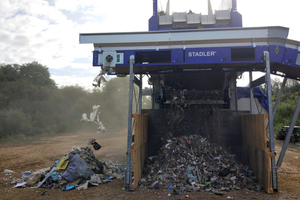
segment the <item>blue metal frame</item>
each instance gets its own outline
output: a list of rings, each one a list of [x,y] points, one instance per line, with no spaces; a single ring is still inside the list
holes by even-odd
[[[176,66],[181,65],[190,65],[213,64],[226,64],[249,63],[263,63],[263,51],[270,51],[270,59],[271,63],[276,63],[283,64],[296,67],[300,67],[300,65],[297,65],[296,62],[298,54],[298,50],[276,45],[272,45],[268,46],[258,46],[254,47],[255,51],[255,60],[243,61],[231,61],[231,49],[238,48],[252,48],[252,46],[240,46],[218,47],[192,48],[180,49],[162,49],[158,51],[171,51],[171,63],[155,63],[139,64],[135,64],[135,66],[155,66],[172,65]],[[117,64],[116,67],[121,66],[129,66],[129,59],[130,55],[135,55],[136,52],[142,52],[157,51],[158,50],[154,50],[145,49],[143,50],[128,50],[116,51],[119,53],[124,53],[124,64]],[[94,50],[93,55],[93,66],[99,66],[98,61],[99,52]]]

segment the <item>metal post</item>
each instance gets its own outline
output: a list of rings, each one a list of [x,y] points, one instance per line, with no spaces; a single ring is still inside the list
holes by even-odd
[[[157,0],[153,0],[153,16],[157,14],[158,6]]]
[[[300,109],[300,95],[298,101],[298,102],[295,110],[293,116],[287,135],[286,135],[284,143],[282,148],[277,162],[277,166],[280,167],[281,167],[282,162],[287,148],[290,140],[291,135],[293,131],[296,121],[297,120]]]
[[[139,107],[138,114],[141,114],[142,106],[142,74],[140,74],[140,82],[141,80],[139,87],[139,101],[138,104],[139,102]]]
[[[237,97],[236,82],[236,74],[234,73],[229,80],[229,84],[230,98],[231,98],[230,101],[230,110],[232,110],[236,111],[238,109],[237,106]]]
[[[131,174],[132,176],[131,167],[131,155],[130,153],[132,141],[132,117],[133,91],[133,82],[134,78],[133,69],[134,56],[132,54],[130,57],[130,69],[129,88],[129,98],[128,117],[128,128],[127,147],[127,153],[126,151],[127,157],[126,167],[125,176],[125,190],[131,190]]]
[[[271,152],[272,154],[273,152],[273,157],[271,158],[272,178],[272,186],[274,190],[278,190],[277,168],[275,164],[275,154],[274,135],[273,125],[272,98],[271,82],[270,73],[271,73],[270,66],[270,60],[269,53],[268,51],[264,51],[264,56],[266,64],[266,78],[267,90],[268,104],[269,124],[269,137],[270,135],[269,145]]]
[[[254,101],[252,86],[251,87],[251,83],[253,80],[252,75],[252,71],[249,71],[249,79],[250,87],[249,85],[250,93],[250,114],[253,114],[254,113],[253,108],[253,99]]]
[[[237,0],[232,0],[232,8],[233,10],[237,10]]]

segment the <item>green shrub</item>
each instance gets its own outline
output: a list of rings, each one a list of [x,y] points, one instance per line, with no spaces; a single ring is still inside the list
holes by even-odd
[[[12,137],[18,135],[33,135],[31,123],[31,119],[27,114],[20,110],[15,109],[12,109],[8,110],[4,110],[0,111],[0,137]]]

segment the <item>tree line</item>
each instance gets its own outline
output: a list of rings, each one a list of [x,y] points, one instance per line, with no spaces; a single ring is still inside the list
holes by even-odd
[[[128,78],[113,78],[101,89],[86,90],[79,86],[68,86],[60,88],[57,87],[55,81],[50,78],[50,74],[47,67],[37,62],[33,62],[23,64],[0,64],[0,138],[8,137],[29,136],[44,134],[52,134],[68,132],[75,132],[80,130],[91,131],[97,131],[97,124],[92,124],[80,123],[81,117],[83,113],[89,114],[92,110],[92,105],[100,105],[100,119],[108,131],[118,131],[127,126],[128,100]]]

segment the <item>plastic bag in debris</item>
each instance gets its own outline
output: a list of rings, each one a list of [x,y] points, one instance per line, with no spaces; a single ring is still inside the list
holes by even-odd
[[[98,174],[102,174],[103,173],[104,163],[100,162],[97,158],[95,158],[93,151],[88,147],[74,147],[72,151],[67,154],[65,160],[69,160],[76,154],[80,155],[89,165],[94,172],[94,173]]]
[[[59,175],[60,177],[59,173],[55,172],[54,171],[51,175],[52,180],[55,181],[59,181]]]
[[[80,178],[84,179],[85,180],[89,179],[91,175],[95,174],[94,173],[88,163],[78,155],[76,153],[70,160],[69,164],[67,168],[61,176],[69,182],[73,182]]]
[[[99,150],[101,147],[101,145],[99,143],[95,142],[93,143],[93,147],[95,150]]]

